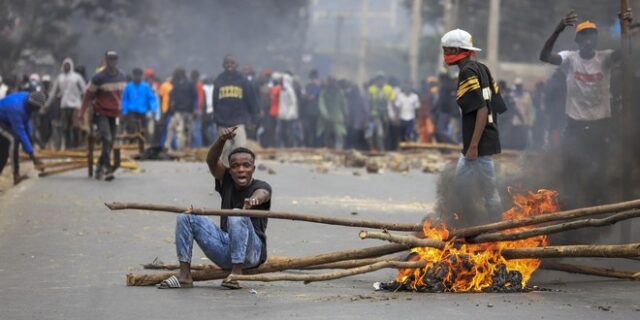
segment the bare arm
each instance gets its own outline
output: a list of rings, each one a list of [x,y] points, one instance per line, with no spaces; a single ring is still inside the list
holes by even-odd
[[[79,113],[78,114],[78,119],[83,119],[84,115],[84,114],[92,101],[95,95],[95,91],[87,89],[83,97],[81,108]]]
[[[552,52],[556,41],[561,32],[568,26],[573,26],[577,21],[577,16],[574,11],[571,11],[561,20],[552,34],[549,38],[545,43],[540,53],[539,57],[541,61],[550,63],[556,65],[560,65],[562,62],[562,58],[556,53]]]
[[[219,137],[211,147],[208,152],[206,161],[210,171],[214,178],[218,180],[222,180],[226,169],[223,163],[220,159],[226,141],[236,136],[235,132],[238,127],[232,127],[224,130]]]
[[[477,110],[475,122],[474,129],[469,147],[465,156],[470,160],[475,160],[478,156],[478,147],[480,139],[485,128],[487,123],[488,113],[488,107],[484,106]]]

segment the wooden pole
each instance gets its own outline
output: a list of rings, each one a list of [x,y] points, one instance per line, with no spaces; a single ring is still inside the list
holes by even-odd
[[[364,266],[384,261],[395,260],[401,260],[403,257],[379,257],[377,258],[355,259],[335,262],[298,268],[300,270],[311,270],[334,269],[347,269]],[[142,264],[144,269],[155,270],[177,270],[181,267],[178,263],[164,264],[152,263]],[[216,269],[222,269],[214,264],[191,264],[191,270]],[[268,262],[279,261],[283,259],[291,259],[286,257],[271,257]]]
[[[410,77],[411,83],[414,88],[418,88],[419,84],[418,80],[420,44],[422,27],[422,0],[412,0],[411,19],[411,23],[409,45],[409,61]]]
[[[414,247],[427,247],[439,249],[444,249],[446,242],[437,240],[418,238],[414,236],[400,236],[392,234],[386,231],[380,232],[372,232],[363,230],[359,232],[359,237],[362,239],[374,239],[383,240],[404,245]]]
[[[40,177],[44,177],[57,174],[75,170],[81,169],[85,167],[85,166],[84,162],[80,164],[75,164],[64,167],[49,171],[41,172],[37,175]]]
[[[622,156],[623,161],[622,176],[622,191],[623,201],[631,198],[634,187],[632,178],[633,174],[633,165],[636,154],[629,150],[635,150],[636,141],[635,128],[635,117],[632,111],[631,95],[632,91],[632,84],[631,73],[633,69],[631,62],[630,21],[620,18],[621,30],[622,75],[622,106],[621,125],[622,133],[621,138],[623,155]],[[626,242],[630,241],[631,237],[631,225],[624,225],[621,231],[621,241]],[[620,0],[620,12],[624,13],[631,10],[628,0]]]
[[[632,244],[614,245],[578,245],[552,246],[528,248],[514,248],[504,249],[500,252],[504,258],[509,259],[555,258],[562,257],[606,257],[611,258],[634,257],[640,256],[640,243],[630,243]],[[361,239],[378,239],[400,244],[411,247],[429,247],[439,249],[443,249],[446,242],[429,239],[424,239],[411,236],[401,236],[393,235],[387,232],[373,232],[361,231],[359,235]]]
[[[550,261],[543,261],[539,269],[547,270],[560,271],[572,273],[591,275],[605,277],[624,279],[631,280],[640,280],[640,272],[636,272],[620,271],[614,269],[606,268],[601,268],[561,263]]]
[[[292,257],[274,261],[269,260],[265,263],[257,268],[244,270],[245,274],[252,274],[282,271],[288,269],[293,269],[353,259],[362,259],[382,256],[407,250],[407,247],[399,244],[391,244],[387,245],[334,252],[323,254],[296,258]],[[154,285],[164,280],[177,273],[157,273],[155,274],[127,274],[127,286],[143,286]],[[219,279],[223,279],[229,275],[229,270],[210,269],[206,269],[192,272],[193,281],[203,281]]]
[[[260,281],[264,282],[281,281],[302,281],[306,284],[317,281],[325,281],[337,279],[365,273],[373,272],[385,268],[396,268],[400,269],[409,268],[422,268],[426,266],[426,261],[414,261],[410,262],[402,261],[382,261],[370,265],[344,270],[318,274],[302,274],[280,273],[265,274],[245,275],[229,275],[228,280],[247,281]]]
[[[85,164],[87,160],[73,160],[69,161],[63,160],[62,161],[48,162],[46,162],[40,165],[40,168],[45,169],[71,165],[80,164]]]
[[[589,227],[598,227],[612,225],[620,221],[640,217],[640,210],[633,210],[612,215],[608,217],[599,219],[586,219],[556,224],[548,226],[536,228],[518,232],[510,233],[495,232],[493,233],[486,233],[470,238],[466,238],[467,241],[473,243],[490,242],[519,240],[533,237],[543,235],[553,234],[570,230]]]
[[[397,231],[418,231],[422,229],[421,224],[408,224],[388,223],[375,221],[361,220],[319,216],[295,213],[258,210],[229,210],[223,209],[191,208],[174,206],[136,203],[125,203],[113,202],[104,204],[111,210],[124,210],[128,209],[158,211],[180,213],[188,213],[196,215],[213,216],[243,216],[263,218],[281,219],[299,221],[303,221],[324,224],[366,228],[394,230]]]
[[[463,238],[472,237],[483,233],[494,232],[519,227],[555,221],[565,220],[608,213],[615,213],[635,209],[640,209],[640,200],[633,200],[624,202],[576,209],[544,214],[516,220],[509,220],[471,227],[455,230],[450,233],[450,238]]]

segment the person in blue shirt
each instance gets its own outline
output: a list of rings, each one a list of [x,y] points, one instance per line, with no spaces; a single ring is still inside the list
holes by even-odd
[[[0,100],[0,175],[10,156],[12,161],[14,185],[18,183],[26,177],[19,174],[19,144],[22,144],[24,152],[28,154],[36,167],[40,167],[41,163],[35,156],[30,137],[31,130],[30,119],[31,114],[40,110],[44,105],[46,101],[46,97],[44,93],[40,91],[35,91],[30,93],[24,92],[19,92],[11,94]]]
[[[137,68],[132,71],[132,80],[125,87],[122,98],[122,115],[126,117],[126,131],[129,133],[134,133],[134,131],[142,129],[145,133],[145,137],[148,136],[147,127],[147,114],[153,115],[157,118],[159,118],[158,102],[155,93],[151,87],[147,82],[142,81],[143,73],[142,69]]]

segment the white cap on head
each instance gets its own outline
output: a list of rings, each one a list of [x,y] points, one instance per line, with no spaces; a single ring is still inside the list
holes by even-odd
[[[515,78],[515,82],[514,80],[515,85],[522,85],[523,83],[523,82],[522,78],[519,77]]]
[[[483,51],[478,48],[473,46],[473,39],[471,35],[467,32],[463,30],[459,29],[455,29],[446,33],[441,39],[441,47],[447,47],[458,48],[473,51]]]

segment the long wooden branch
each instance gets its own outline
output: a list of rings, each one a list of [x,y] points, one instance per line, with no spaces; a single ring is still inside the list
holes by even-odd
[[[528,248],[515,248],[503,249],[501,254],[504,258],[509,259],[553,258],[560,257],[636,257],[640,256],[640,243],[631,243],[633,244],[613,245],[580,245],[552,246]],[[423,239],[412,236],[401,236],[393,235],[387,232],[373,232],[361,231],[359,235],[361,239],[378,239],[401,244],[412,247],[428,247],[440,249],[444,247],[444,242],[430,239]]]
[[[503,233],[499,232],[479,234],[478,236],[465,238],[467,241],[473,243],[490,242],[525,239],[541,235],[547,235],[581,228],[606,226],[614,224],[620,221],[640,217],[640,210],[633,210],[615,214],[605,218],[597,219],[592,218],[556,224],[548,226],[536,228],[518,232],[510,233]]]
[[[360,259],[376,257],[408,250],[406,246],[398,244],[387,245],[357,249],[327,253],[318,255],[294,258],[294,257],[284,258],[280,260],[276,260],[270,259],[265,263],[257,268],[244,270],[245,274],[252,274],[282,271],[288,269],[293,269],[353,259]],[[142,275],[130,274],[127,275],[127,286],[143,286],[156,284],[176,273],[158,273],[156,274],[140,274]],[[211,269],[207,269],[192,272],[193,281],[203,281],[219,279],[223,279],[229,274],[229,270]]]
[[[243,216],[301,221],[342,226],[367,228],[393,230],[396,231],[418,231],[422,229],[421,224],[410,224],[388,223],[375,221],[359,220],[311,215],[295,213],[258,210],[229,210],[221,209],[191,208],[175,206],[134,203],[124,203],[114,202],[105,204],[110,210],[123,210],[128,209],[184,213],[188,212],[195,215],[216,216]]]
[[[384,268],[422,268],[427,264],[423,261],[412,262],[390,261],[382,261],[361,267],[334,272],[319,274],[303,274],[281,273],[230,276],[229,278],[234,280],[271,282],[272,281],[303,281],[305,284],[310,282],[331,280],[374,271]],[[613,269],[592,267],[561,263],[549,261],[544,261],[540,267],[540,269],[599,276],[606,277],[630,280],[640,280],[640,272],[617,271]]]
[[[81,169],[86,167],[86,164],[74,164],[62,167],[53,170],[41,172],[37,175],[40,177],[44,177],[57,174],[75,170]]]
[[[539,269],[559,271],[573,273],[591,275],[606,277],[623,279],[632,280],[640,280],[640,272],[635,272],[621,271],[613,269],[584,266],[562,263],[551,261],[543,261]]]
[[[41,163],[40,168],[46,169],[51,168],[60,167],[79,164],[86,165],[86,160],[74,160],[70,161],[62,160],[61,161],[49,162]]]
[[[395,260],[401,260],[402,257],[379,257],[377,258],[355,259],[323,264],[296,268],[299,270],[311,270],[334,269],[347,269],[364,266],[384,261]],[[178,270],[181,266],[177,263],[164,264],[152,263],[142,264],[144,269],[157,270]],[[191,270],[216,269],[220,269],[216,264],[191,264]],[[287,258],[285,257],[271,257],[270,262],[274,261],[273,259],[279,260]]]
[[[630,201],[598,206],[563,211],[539,215],[517,220],[509,220],[471,227],[455,230],[450,233],[450,239],[455,237],[460,238],[472,237],[484,233],[495,232],[513,228],[544,223],[554,221],[566,220],[607,213],[615,213],[635,209],[640,209],[640,199]]]
[[[380,232],[372,232],[363,230],[359,232],[359,237],[362,239],[374,239],[383,240],[404,245],[411,247],[427,247],[439,249],[443,249],[446,243],[444,241],[434,240],[430,239],[418,238],[414,236],[401,236],[392,234],[386,231]]]
[[[426,261],[414,261],[410,262],[402,261],[384,261],[360,267],[327,273],[315,274],[302,274],[280,273],[245,275],[230,275],[229,280],[250,281],[261,281],[265,282],[278,281],[302,281],[306,284],[311,282],[332,280],[365,273],[373,272],[385,268],[421,268],[426,265]]]

